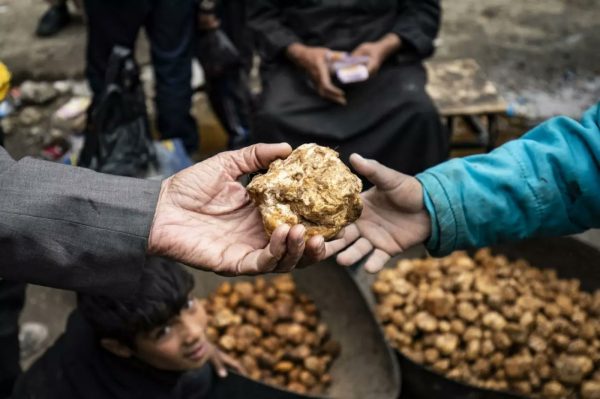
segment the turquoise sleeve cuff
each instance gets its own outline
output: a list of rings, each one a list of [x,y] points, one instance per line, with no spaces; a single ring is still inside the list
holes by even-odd
[[[459,223],[456,216],[452,201],[440,180],[441,175],[428,172],[425,172],[416,176],[423,186],[425,205],[431,217],[431,236],[429,240],[426,244],[428,251],[435,256],[443,256],[453,252],[456,248],[460,232]]]
[[[430,248],[437,248],[439,243],[439,228],[437,220],[437,217],[433,203],[426,189],[423,189],[423,199],[425,207],[430,217],[431,223],[430,227],[431,231],[429,239],[425,242],[425,246],[429,249]]]

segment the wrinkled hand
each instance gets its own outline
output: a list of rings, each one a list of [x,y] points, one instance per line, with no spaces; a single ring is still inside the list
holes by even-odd
[[[225,353],[221,351],[215,346],[211,343],[211,349],[210,362],[216,371],[219,377],[224,378],[228,375],[227,369],[231,369],[236,372],[242,375],[246,375],[246,371],[242,365],[236,360],[230,356]]]
[[[333,254],[348,244],[342,239],[325,244],[323,237],[316,236],[304,243],[305,228],[301,225],[292,226],[282,225],[273,232],[270,241],[265,232],[260,213],[249,197],[245,189],[238,181],[240,176],[267,168],[273,160],[287,157],[293,149],[287,144],[259,144],[236,151],[224,152],[182,171],[163,181],[153,223],[148,241],[148,253],[173,259],[190,266],[228,276],[239,275],[249,275],[273,272],[290,272],[301,260],[303,265],[315,263]]]
[[[378,41],[374,42],[366,42],[357,47],[352,53],[353,56],[368,56],[369,60],[367,68],[371,76],[376,74],[388,57],[399,49],[401,45],[401,40],[396,34],[388,34]]]
[[[402,174],[384,166],[376,161],[365,159],[354,153],[350,159],[353,166],[358,173],[364,176],[375,186],[362,194],[364,205],[363,213],[353,226],[348,227],[345,235],[350,239],[359,235],[359,239],[337,256],[338,263],[348,266],[353,264],[368,256],[365,266],[366,270],[373,273],[380,271],[390,258],[417,244],[425,241],[430,236],[430,217],[424,206],[423,199],[423,189],[418,180],[413,177]]]
[[[311,47],[296,43],[289,46],[287,52],[289,58],[308,73],[316,88],[319,95],[322,97],[342,105],[346,105],[345,93],[338,87],[333,84],[327,61],[327,55],[331,50],[321,47]]]

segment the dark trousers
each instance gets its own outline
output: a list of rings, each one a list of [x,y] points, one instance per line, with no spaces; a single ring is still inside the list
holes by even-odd
[[[251,97],[249,88],[248,77],[252,64],[252,42],[250,32],[246,24],[245,2],[241,0],[232,0],[219,3],[217,10],[218,17],[221,22],[221,27],[235,46],[240,54],[242,64],[240,68],[230,71],[218,78],[207,78],[206,86],[208,98],[215,113],[229,136],[229,149],[239,149],[250,144],[249,134]]]
[[[240,69],[228,72],[222,77],[207,80],[207,94],[211,105],[214,111],[229,137],[228,149],[239,149],[250,144],[249,130],[250,94],[248,87],[246,72]]]
[[[21,371],[19,362],[20,358],[19,341],[18,342],[19,324],[18,326],[19,317],[24,305],[26,285],[24,283],[8,281],[0,279],[0,398],[8,398],[12,390],[13,385]]]
[[[249,73],[252,67],[253,49],[253,39],[251,30],[247,27],[246,5],[244,0],[230,0],[217,2],[217,14],[221,23],[221,27],[239,51],[241,57],[244,70]]]
[[[143,26],[150,42],[152,61],[156,78],[156,105],[158,117],[158,128],[163,138],[181,138],[188,152],[193,153],[198,147],[198,135],[195,121],[190,114],[192,92],[191,83],[191,71],[192,47],[195,31],[196,12],[194,0],[85,0],[85,8],[88,18],[88,37],[86,74],[95,97],[102,92],[109,57],[114,46],[119,45],[133,49],[140,30]]]

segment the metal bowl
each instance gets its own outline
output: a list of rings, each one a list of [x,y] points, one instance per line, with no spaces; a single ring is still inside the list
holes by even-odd
[[[329,326],[333,338],[341,344],[342,352],[334,362],[330,371],[334,381],[323,398],[358,399],[388,399],[397,398],[400,393],[400,371],[394,353],[387,344],[381,330],[370,309],[352,278],[345,269],[337,265],[331,260],[303,270],[299,270],[292,273],[299,291],[308,295],[315,303],[320,311],[322,320]],[[283,398],[308,398],[312,396],[300,395],[235,376],[235,380],[240,385],[257,389],[253,395],[249,395],[246,389],[246,397]],[[214,291],[221,282],[228,281],[252,280],[246,277],[225,278],[209,273],[197,272],[195,294],[201,297],[206,296]]]
[[[576,239],[563,237],[529,240],[517,243],[495,246],[491,248],[493,253],[497,255],[501,254],[507,256],[510,260],[524,259],[530,262],[532,266],[542,269],[547,268],[556,270],[559,277],[570,279],[575,278],[581,280],[581,289],[590,292],[600,288],[600,251]],[[425,399],[433,398],[456,399],[523,399],[526,397],[517,394],[480,388],[446,378],[445,376],[412,361],[406,357],[400,351],[396,351],[399,361],[402,374],[402,399]],[[374,310],[375,298],[370,288],[376,277],[359,269],[355,278],[366,300]],[[414,249],[395,259],[391,266],[399,259],[407,259],[426,256],[426,251],[422,247]]]

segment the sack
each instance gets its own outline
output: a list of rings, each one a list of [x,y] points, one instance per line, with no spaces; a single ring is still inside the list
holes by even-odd
[[[157,163],[155,151],[151,137],[143,90],[139,77],[139,72],[130,50],[117,45],[113,50],[109,62],[104,90],[98,101],[95,100],[91,108],[90,123],[86,132],[86,138],[80,161],[80,166],[85,166],[103,173],[134,177],[145,177],[152,167],[157,168]]]
[[[239,67],[242,65],[240,54],[237,49],[223,31],[219,29],[200,31],[197,40],[197,57],[201,64],[207,78],[211,79],[220,77],[229,71]]]

